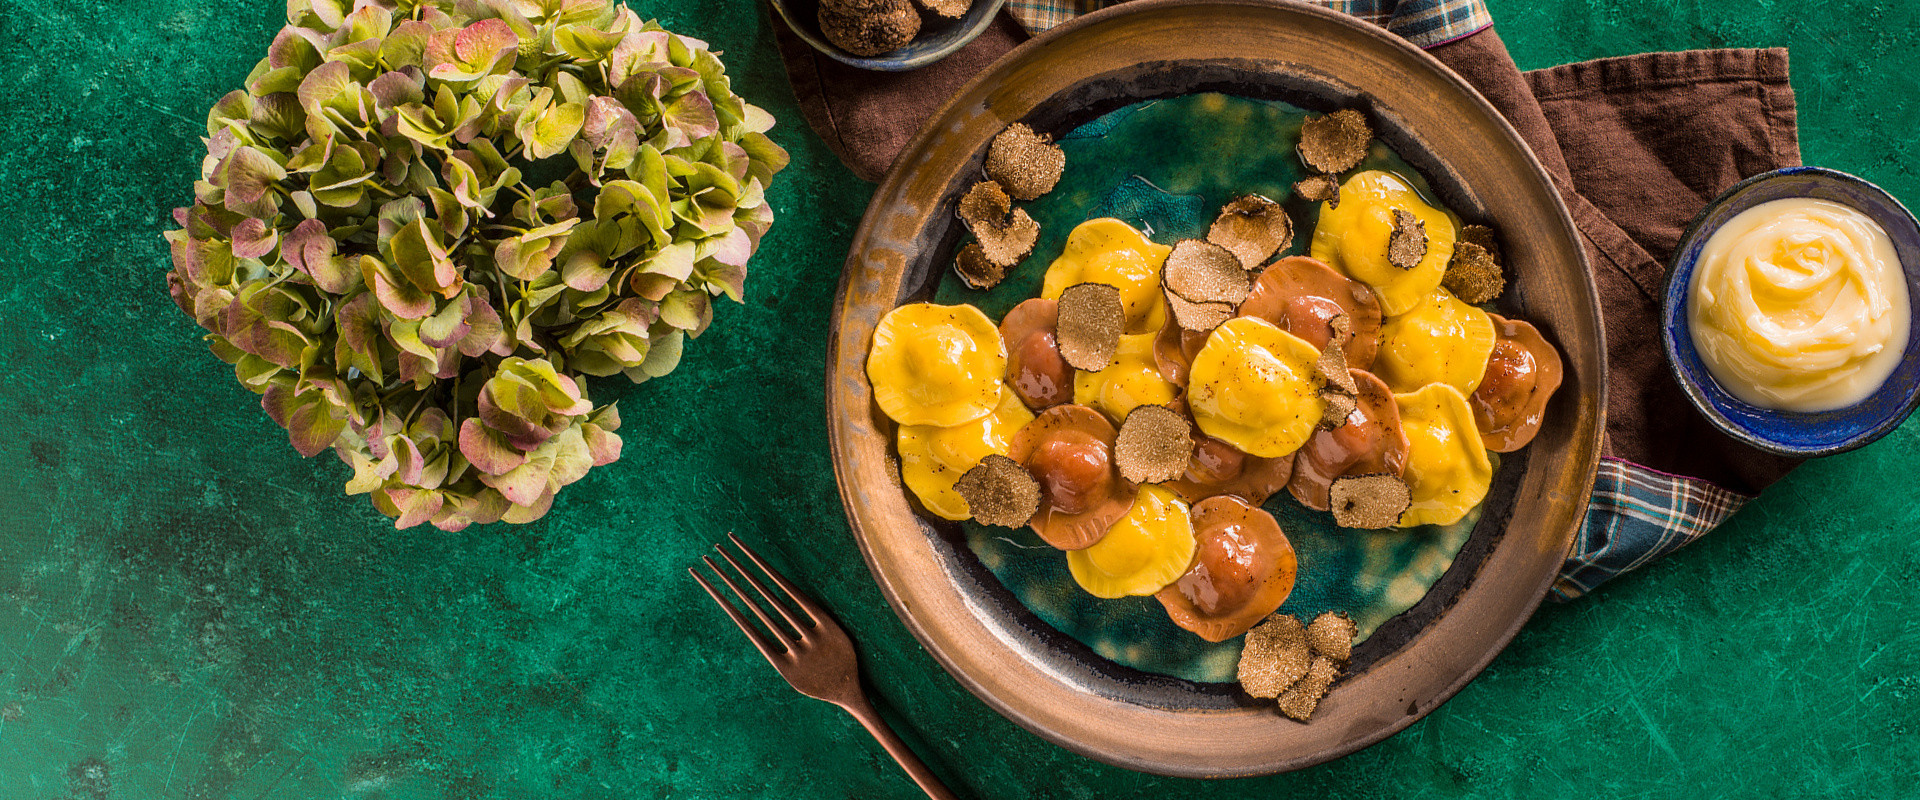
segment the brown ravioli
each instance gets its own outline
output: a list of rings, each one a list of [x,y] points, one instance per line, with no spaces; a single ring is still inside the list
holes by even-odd
[[[1210,333],[1206,331],[1191,331],[1181,326],[1176,319],[1169,318],[1154,342],[1154,354],[1157,371],[1169,382],[1183,388],[1187,385],[1188,374],[1192,360],[1204,345]]]
[[[1300,722],[1307,722],[1333,683],[1341,675],[1341,669],[1332,660],[1322,656],[1315,656],[1306,671],[1305,675],[1277,698],[1278,706],[1281,712],[1290,718]]]
[[[1203,435],[1198,435],[1184,475],[1164,485],[1190,503],[1196,503],[1213,496],[1233,495],[1257,506],[1288,485],[1294,467],[1296,453],[1274,458],[1264,458],[1248,455],[1222,441]]]
[[[1336,174],[1355,168],[1366,156],[1373,134],[1363,114],[1353,109],[1343,109],[1326,115],[1307,120],[1302,127],[1298,153],[1308,166],[1321,173]]]
[[[1343,665],[1350,660],[1354,638],[1357,633],[1357,626],[1352,619],[1343,613],[1329,611],[1319,614],[1307,627],[1307,637],[1310,648],[1317,654]]]
[[[1117,432],[1101,413],[1089,407],[1067,404],[1046,409],[1014,435],[1008,456],[1025,467],[1040,485],[1038,509],[1029,524],[1041,538],[1062,551],[1091,547],[1131,506],[1137,490],[1120,476],[1113,462],[1112,450]]]
[[[1275,253],[1284,250],[1293,242],[1293,228],[1290,218],[1278,203],[1257,195],[1246,195],[1235,199],[1226,206],[1210,227],[1206,239],[1232,253],[1246,270],[1255,269]]]
[[[1003,267],[1013,267],[1030,253],[1038,237],[1039,225],[1022,209],[1012,208],[1010,199],[1002,187],[994,181],[983,181],[974,185],[958,202],[958,214],[976,238],[986,259]]]
[[[1289,596],[1297,574],[1297,558],[1290,542],[1270,513],[1233,496],[1215,496],[1193,505],[1190,512],[1197,543],[1194,561],[1182,578],[1155,594],[1172,621],[1208,641],[1219,642],[1240,635],[1274,612]]]
[[[1327,203],[1330,207],[1337,208],[1339,201],[1339,181],[1332,176],[1323,174],[1310,176],[1296,183],[1293,188],[1295,194],[1308,201],[1318,203]]]
[[[1411,506],[1410,487],[1397,476],[1381,473],[1343,476],[1334,480],[1329,489],[1329,505],[1337,524],[1343,527],[1361,529],[1382,529],[1394,526]]]
[[[1512,452],[1528,444],[1536,435],[1543,420],[1546,405],[1563,380],[1563,364],[1557,351],[1532,324],[1490,314],[1497,337],[1479,387],[1468,398],[1483,444],[1494,452]]]
[[[984,167],[988,176],[1003,186],[1009,194],[1022,200],[1033,200],[1050,191],[1057,183],[1065,167],[1065,154],[1061,149],[1023,123],[1014,123],[997,135],[991,143]],[[952,5],[957,5],[964,14],[967,0],[940,0]]]
[[[1370,287],[1346,277],[1324,263],[1307,256],[1293,256],[1278,260],[1260,273],[1244,303],[1238,309],[1238,315],[1261,318],[1322,350],[1336,338],[1334,318],[1345,315],[1349,331],[1343,351],[1348,367],[1368,369],[1377,354],[1383,317],[1377,296]]]
[[[1254,697],[1272,699],[1278,697],[1308,674],[1312,659],[1304,625],[1292,615],[1273,615],[1247,632],[1237,669],[1237,679],[1246,693]]]
[[[1397,208],[1392,211],[1394,227],[1389,237],[1387,248],[1387,260],[1394,266],[1404,270],[1411,270],[1419,264],[1427,252],[1428,240],[1424,222],[1410,212]]]
[[[1288,491],[1305,507],[1322,512],[1330,509],[1329,490],[1335,479],[1347,474],[1380,473],[1399,475],[1404,471],[1409,442],[1401,426],[1399,412],[1389,388],[1377,377],[1362,370],[1351,370],[1350,374],[1358,391],[1354,394],[1355,408],[1346,419],[1346,424],[1329,429],[1317,430],[1296,453]]]
[[[1184,415],[1160,405],[1141,405],[1130,411],[1117,433],[1114,456],[1123,478],[1134,483],[1159,483],[1175,479],[1184,473],[1193,447],[1192,424]]]
[[[1058,309],[1057,301],[1044,298],[1030,298],[1013,308],[1000,323],[999,329],[1008,354],[1008,383],[1023,403],[1031,409],[1037,410],[1071,401],[1073,392],[1073,371],[1059,351],[1056,338]]]
[[[1057,338],[1060,352],[1068,364],[1077,369],[1093,372],[1104,370],[1112,361],[1125,325],[1125,313],[1118,288],[1106,284],[1082,283],[1064,288],[1058,302]]]

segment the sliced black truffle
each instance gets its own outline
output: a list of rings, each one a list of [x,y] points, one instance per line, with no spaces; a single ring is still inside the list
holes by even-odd
[[[1008,267],[995,263],[988,259],[982,247],[977,241],[964,246],[956,256],[955,271],[969,287],[980,290],[991,289],[1004,279]]]
[[[1331,333],[1328,342],[1321,350],[1315,368],[1329,389],[1335,389],[1348,395],[1358,394],[1358,386],[1349,370],[1344,346],[1353,338],[1348,315],[1337,314],[1328,320]]]
[[[1097,373],[1109,366],[1116,351],[1125,321],[1125,311],[1117,288],[1106,284],[1083,283],[1067,287],[1058,300],[1057,344],[1062,357],[1071,367]]]
[[[1411,488],[1397,476],[1380,473],[1371,475],[1344,476],[1334,480],[1329,489],[1330,508],[1338,525],[1343,527],[1361,529],[1381,529],[1392,527],[1411,506]]]
[[[1244,301],[1251,287],[1251,282],[1246,269],[1236,255],[1218,244],[1196,239],[1186,239],[1176,243],[1165,262],[1162,274],[1163,285],[1171,292],[1192,303],[1224,303],[1235,306]]]
[[[942,18],[953,20],[962,18],[971,6],[970,0],[917,0],[918,4],[929,11]]]
[[[1317,427],[1330,430],[1344,425],[1358,406],[1356,397],[1354,393],[1343,391],[1332,385],[1319,390],[1318,395],[1322,403],[1323,413]]]
[[[1316,656],[1311,661],[1304,676],[1277,698],[1279,710],[1288,717],[1300,722],[1307,722],[1332,684],[1341,675],[1341,669],[1334,661],[1323,656]]]
[[[1338,174],[1354,168],[1365,158],[1373,134],[1363,114],[1353,109],[1342,110],[1306,121],[1302,127],[1298,153],[1307,165],[1317,171],[1329,174]]]
[[[1244,269],[1251,270],[1259,266],[1275,253],[1286,249],[1292,242],[1293,230],[1290,218],[1278,203],[1257,195],[1244,195],[1229,203],[1212,224],[1207,235],[1207,241],[1225,248],[1238,258]]]
[[[1395,208],[1393,212],[1394,228],[1388,239],[1387,260],[1395,267],[1408,270],[1415,268],[1426,255],[1428,242],[1424,222],[1408,211]]]
[[[1185,416],[1162,405],[1141,405],[1130,411],[1118,431],[1114,452],[1115,461],[1123,478],[1135,483],[1159,483],[1179,478],[1187,469],[1194,447],[1191,424]]]
[[[1304,625],[1295,616],[1276,614],[1247,632],[1237,669],[1237,679],[1246,693],[1257,698],[1277,698],[1305,676],[1311,663],[1311,654]]]
[[[966,501],[973,519],[984,524],[1005,527],[1019,527],[1027,524],[1037,512],[1040,493],[1038,482],[1022,465],[1003,455],[988,455],[960,477],[954,486],[955,491]]]
[[[1343,613],[1329,611],[1319,614],[1307,627],[1307,637],[1310,648],[1317,654],[1338,663],[1344,664],[1350,660],[1354,638],[1357,633],[1357,627],[1353,620]]]
[[[1002,185],[1009,194],[1022,200],[1033,200],[1050,191],[1057,183],[1065,167],[1065,154],[1060,148],[1022,123],[1014,123],[995,137],[990,146],[984,167],[988,177]]]
[[[1472,242],[1461,241],[1457,243],[1442,280],[1442,286],[1463,301],[1472,304],[1489,303],[1502,293],[1506,283],[1501,269],[1490,252],[1480,245]]]
[[[1016,265],[1031,251],[1038,237],[1039,226],[1024,210],[1011,208],[1011,199],[997,182],[982,181],[970,189],[958,202],[958,214],[975,236],[987,260],[1004,267]]]
[[[1339,201],[1339,182],[1332,176],[1323,174],[1310,176],[1296,183],[1293,188],[1296,195],[1311,202],[1325,202],[1332,208],[1337,208]]]
[[[1494,230],[1486,225],[1473,224],[1462,226],[1457,235],[1457,242],[1468,242],[1478,245],[1487,251],[1496,264],[1503,263],[1502,254],[1497,242]]]
[[[1188,300],[1171,291],[1165,291],[1163,294],[1178,326],[1187,330],[1205,332],[1212,330],[1234,316],[1235,308],[1232,304],[1221,302],[1196,303]]]
[[[862,1],[853,3],[843,2],[822,3],[817,14],[822,33],[831,44],[855,56],[872,57],[896,50],[911,42],[920,29],[920,16],[908,0],[888,0],[873,2]]]

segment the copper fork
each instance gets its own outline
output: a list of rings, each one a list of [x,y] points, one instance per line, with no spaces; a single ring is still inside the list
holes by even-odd
[[[765,628],[756,628],[738,608],[711,585],[695,567],[687,570],[794,689],[805,695],[835,704],[856,718],[931,799],[957,800],[884,721],[872,705],[859,680],[857,656],[849,636],[818,603],[809,598],[731,533],[727,535],[732,544],[775,584],[786,599],[806,619],[804,624],[720,544],[714,549],[787,625],[783,629],[709,556],[701,559]]]

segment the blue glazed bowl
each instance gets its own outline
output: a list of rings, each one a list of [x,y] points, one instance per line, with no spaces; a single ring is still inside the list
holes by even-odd
[[[968,44],[988,27],[1006,0],[975,0],[961,19],[951,20],[921,10],[922,27],[914,40],[902,48],[873,57],[860,57],[844,51],[827,41],[820,29],[818,18],[819,0],[769,0],[775,11],[798,36],[816,50],[840,62],[862,69],[895,72],[912,70],[936,62]]]
[[[1869,398],[1853,406],[1825,412],[1792,412],[1758,407],[1734,397],[1717,383],[1697,352],[1689,327],[1689,289],[1699,254],[1712,234],[1732,217],[1759,204],[1780,199],[1809,197],[1851,206],[1875,220],[1891,237],[1906,280],[1910,311],[1920,311],[1920,223],[1900,202],[1878,187],[1853,175],[1818,167],[1804,166],[1781,169],[1744,180],[1711,202],[1686,230],[1670,267],[1663,304],[1663,335],[1670,368],[1696,407],[1717,427],[1739,440],[1766,451],[1796,457],[1815,457],[1845,452],[1873,442],[1899,426],[1920,403],[1920,313],[1910,313],[1908,338],[1902,363]]]

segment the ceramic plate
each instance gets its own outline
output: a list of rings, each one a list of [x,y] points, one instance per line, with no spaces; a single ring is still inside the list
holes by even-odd
[[[1318,7],[1247,0],[1137,0],[1079,18],[1018,48],[962,89],[912,140],[870,202],[843,271],[828,359],[827,412],[837,480],[855,536],[881,590],[908,627],[951,674],[994,709],[1050,741],[1097,759],[1137,770],[1192,777],[1224,777],[1288,771],[1335,758],[1398,732],[1454,694],[1493,658],[1532,613],[1557,573],[1586,507],[1598,452],[1605,370],[1596,302],[1576,232],[1551,183],[1518,136],[1480,95],[1431,57],[1383,31]],[[863,368],[873,329],[888,309],[934,295],[964,231],[952,212],[957,198],[977,179],[990,138],[1016,120],[1058,136],[1141,101],[1190,97],[1206,92],[1319,110],[1359,106],[1375,121],[1381,140],[1423,176],[1437,199],[1465,219],[1490,221],[1501,233],[1511,284],[1499,306],[1535,323],[1561,350],[1567,374],[1534,444],[1505,459],[1476,526],[1424,598],[1384,624],[1356,650],[1350,673],[1330,692],[1309,724],[1296,723],[1243,696],[1234,684],[1196,681],[1120,664],[1042,621],[969,549],[965,529],[917,512],[899,482],[893,450],[894,425],[875,408]],[[1278,135],[1236,147],[1291,147]],[[1224,163],[1254,161],[1223,151]]]

